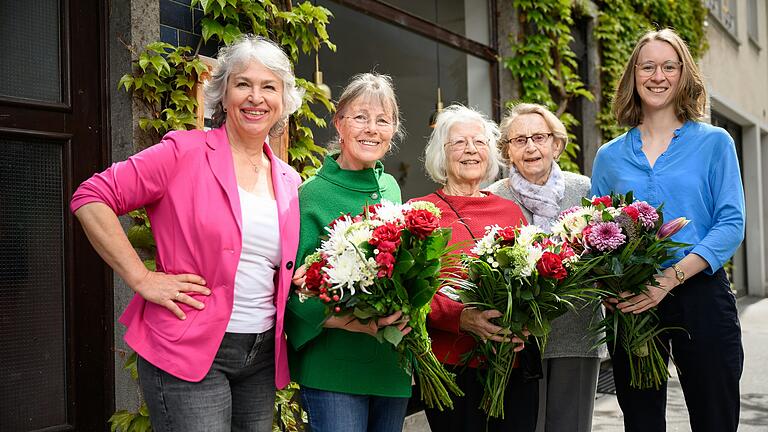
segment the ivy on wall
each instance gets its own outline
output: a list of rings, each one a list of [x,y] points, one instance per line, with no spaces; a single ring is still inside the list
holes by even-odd
[[[667,27],[674,28],[689,45],[694,58],[698,59],[706,48],[704,25],[707,11],[700,0],[609,0],[588,2],[583,0],[510,0],[518,16],[518,32],[510,35],[511,51],[502,57],[502,63],[519,85],[519,100],[509,101],[507,106],[519,101],[540,103],[556,113],[568,130],[579,124],[577,118],[568,111],[568,102],[581,97],[591,101],[595,98],[585,87],[579,75],[576,56],[572,49],[573,38],[571,34],[575,19],[589,14],[588,9],[591,5],[597,6],[597,20],[593,35],[598,42],[600,51],[601,105],[597,120],[604,142],[625,131],[617,125],[611,111],[611,103],[616,84],[639,37],[648,30]],[[572,141],[561,157],[560,164],[564,170],[579,171],[575,161],[579,146]]]

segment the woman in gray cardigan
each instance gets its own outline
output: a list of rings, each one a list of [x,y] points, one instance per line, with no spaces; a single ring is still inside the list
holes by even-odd
[[[499,142],[501,153],[509,160],[510,176],[498,181],[487,189],[493,193],[518,203],[528,221],[548,231],[561,211],[580,204],[580,198],[590,193],[590,179],[582,175],[561,171],[556,160],[565,148],[568,139],[565,127],[555,115],[542,105],[523,103],[513,107],[501,123],[502,138]],[[538,432],[590,432],[592,417],[601,352],[594,348],[598,339],[590,334],[589,328],[603,317],[595,305],[586,305],[575,312],[569,312],[553,322],[550,337],[543,356],[543,378],[540,389]]]

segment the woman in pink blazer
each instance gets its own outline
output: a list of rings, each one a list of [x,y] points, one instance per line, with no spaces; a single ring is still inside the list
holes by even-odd
[[[275,387],[282,388],[289,382],[283,320],[298,241],[299,217],[297,190],[301,177],[289,166],[275,156],[265,142],[268,136],[280,136],[290,115],[301,105],[302,92],[297,88],[289,60],[278,46],[263,38],[247,36],[219,52],[219,63],[206,87],[206,98],[214,108],[214,130],[177,131],[167,134],[161,142],[89,178],[76,191],[70,205],[95,249],[137,294],[119,320],[128,327],[125,340],[139,355],[139,382],[148,407],[154,431],[271,431]],[[116,216],[141,207],[147,209],[157,246],[157,272],[148,271],[131,246]]]

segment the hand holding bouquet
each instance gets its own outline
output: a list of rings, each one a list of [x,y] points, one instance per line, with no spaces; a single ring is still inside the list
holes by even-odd
[[[479,240],[471,251],[475,256],[467,256],[463,259],[467,272],[467,280],[455,280],[460,289],[459,295],[466,306],[486,310],[494,309],[501,312],[502,316],[494,320],[497,325],[509,329],[513,335],[525,340],[530,332],[542,350],[546,343],[552,320],[566,312],[576,302],[594,300],[594,295],[586,278],[589,268],[584,266],[575,271],[572,265],[578,258],[569,244],[550,237],[537,226],[531,225],[518,228],[493,226],[487,228],[485,236]],[[487,370],[482,371],[484,390],[481,406],[491,417],[504,417],[504,395],[516,356],[515,345],[509,342],[498,342],[487,340],[477,345],[475,354],[481,355],[488,362]]]
[[[412,331],[404,335],[397,326],[384,326],[375,335],[383,343],[391,343],[401,354],[402,366],[410,372],[413,365],[424,401],[430,407],[453,407],[448,391],[456,395],[462,395],[452,376],[434,356],[426,327],[426,318],[430,308],[430,303],[438,288],[440,271],[450,260],[448,244],[452,230],[439,227],[440,211],[430,202],[417,202],[401,205],[384,202],[367,208],[362,214],[354,217],[345,215],[332,222],[326,229],[328,237],[317,251],[306,258],[306,278],[302,296],[314,296],[327,305],[329,315],[367,324],[400,312],[407,318]]]
[[[600,279],[605,297],[624,299],[648,293],[648,286],[659,286],[655,276],[660,272],[660,266],[673,257],[674,250],[686,245],[672,241],[670,237],[684,227],[689,221],[682,217],[662,225],[661,208],[655,208],[645,201],[634,201],[630,191],[626,196],[617,194],[583,200],[582,206],[569,209],[562,213],[552,229],[553,233],[570,242],[582,258],[578,265],[589,265],[591,274]],[[661,328],[653,307],[642,313],[609,313],[596,330],[606,334],[601,342],[620,343],[629,356],[630,385],[638,389],[657,388],[668,379],[669,373],[657,343],[658,335],[666,329]]]

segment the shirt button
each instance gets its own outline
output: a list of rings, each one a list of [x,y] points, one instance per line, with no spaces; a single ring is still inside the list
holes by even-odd
[[[293,267],[293,263],[294,262],[291,261],[287,262],[286,267],[287,270],[291,270]]]
[[[378,193],[375,192],[371,194],[371,198],[374,199],[378,199],[379,197]]]

